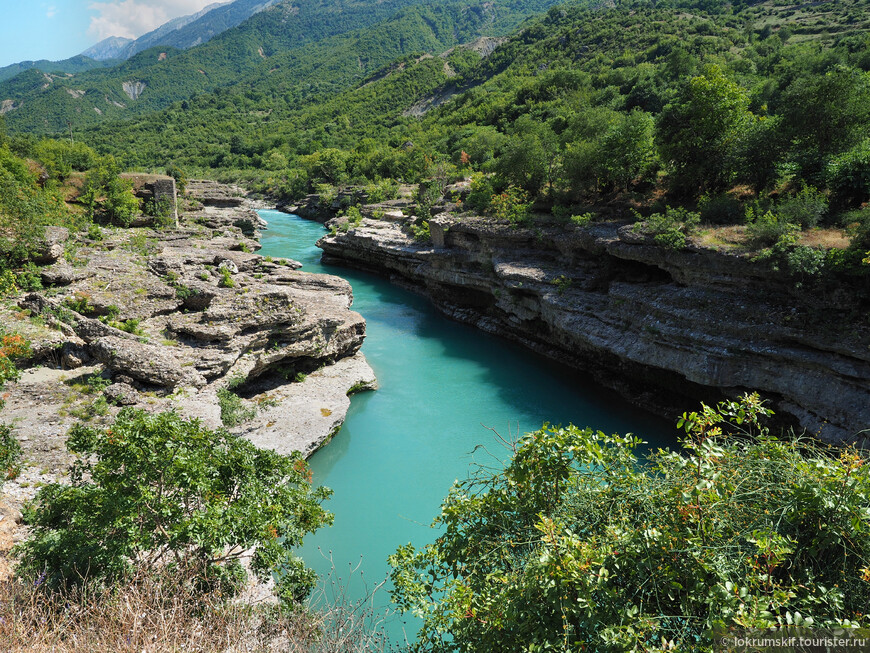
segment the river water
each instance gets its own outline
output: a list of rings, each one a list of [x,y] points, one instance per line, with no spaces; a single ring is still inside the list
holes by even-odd
[[[403,543],[426,544],[438,535],[429,526],[455,479],[465,478],[475,463],[491,464],[508,456],[492,429],[506,439],[540,428],[542,423],[587,425],[608,432],[633,432],[655,447],[675,444],[674,425],[638,409],[579,374],[506,341],[449,320],[438,313],[427,300],[375,276],[341,267],[321,265],[316,241],[326,232],[320,224],[276,211],[263,210],[258,213],[270,224],[263,233],[261,254],[302,261],[304,271],[342,276],[353,285],[354,309],[366,318],[367,334],[363,351],[379,379],[380,390],[355,395],[344,426],[333,440],[310,458],[315,482],[332,488],[335,493],[327,506],[335,515],[334,525],[308,537],[302,552],[306,563],[326,578],[334,569],[335,586],[345,586],[351,599],[358,599],[388,574],[387,556]],[[402,622],[394,618],[387,629],[394,635],[401,632]],[[385,590],[375,597],[376,607],[389,605]],[[349,581],[348,568],[357,569]],[[417,628],[406,619],[409,631]]]

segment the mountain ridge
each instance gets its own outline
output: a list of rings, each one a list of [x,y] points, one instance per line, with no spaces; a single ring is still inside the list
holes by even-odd
[[[142,115],[249,78],[251,84],[264,86],[260,81],[279,70],[282,90],[291,85],[295,102],[312,80],[318,80],[310,90],[338,89],[350,79],[345,55],[340,63],[334,62],[328,45],[316,46],[323,41],[364,30],[416,7],[407,17],[409,34],[393,32],[398,43],[388,43],[374,32],[359,36],[366,44],[358,62],[361,76],[411,51],[433,52],[482,35],[494,35],[512,30],[523,19],[556,3],[552,0],[500,0],[489,2],[447,0],[419,5],[413,0],[349,0],[341,3],[328,0],[306,0],[292,3],[285,0],[266,8],[237,27],[227,30],[200,46],[185,51],[162,46],[141,52],[113,68],[82,73],[73,77],[45,79],[34,76],[0,82],[0,101],[14,108],[5,115],[10,130],[52,134],[93,125],[109,119]],[[290,81],[284,70],[300,70],[297,78]],[[354,45],[344,40],[335,46],[346,50]],[[131,84],[140,90],[134,94],[126,90]],[[207,13],[212,17],[224,6]],[[340,73],[329,72],[340,67]]]

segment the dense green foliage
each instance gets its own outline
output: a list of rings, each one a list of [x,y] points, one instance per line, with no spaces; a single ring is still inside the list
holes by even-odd
[[[40,246],[45,226],[51,224],[64,224],[70,219],[61,197],[55,188],[39,186],[38,177],[25,160],[13,154],[0,135],[0,271],[24,264]]]
[[[555,0],[503,0],[485,5],[449,0],[420,4],[413,0],[354,0],[343,2],[328,0],[305,0],[301,2],[281,2],[197,48],[184,51],[164,46],[151,48],[110,69],[88,71],[65,79],[54,79],[48,86],[41,71],[31,70],[0,84],[0,98],[15,100],[28,108],[8,113],[9,124],[18,131],[63,133],[71,123],[75,128],[99,123],[107,119],[144,115],[177,102],[188,101],[197,94],[231,86],[239,93],[268,94],[271,101],[294,102],[347,88],[403,54],[444,49],[450,45],[476,37],[484,27],[497,33],[506,33],[527,16],[555,4]],[[127,82],[144,84],[141,95],[133,98],[122,87]]]
[[[526,191],[538,206],[562,206],[580,215],[597,203],[648,204],[644,212],[661,213],[666,207],[654,201],[667,191],[669,204],[701,208],[701,221],[738,224],[772,215],[757,242],[769,247],[775,230],[787,235],[789,226],[850,226],[854,248],[824,260],[824,269],[843,274],[862,273],[870,214],[859,209],[870,197],[866,134],[870,125],[868,1],[824,2],[798,9],[775,2],[744,2],[624,0],[609,8],[584,2],[568,4],[531,20],[498,47],[455,47],[436,57],[418,55],[507,28],[526,12],[544,9],[543,3],[508,3],[480,13],[470,5],[433,3],[376,15],[382,22],[338,35],[340,21],[327,15],[322,39],[282,52],[280,38],[269,31],[283,4],[207,45],[225,44],[230,59],[235,45],[254,33],[275,38],[275,49],[255,72],[240,68],[233,73],[246,79],[131,122],[112,122],[88,132],[87,141],[137,167],[163,168],[170,160],[188,169],[244,179],[274,196],[296,198],[321,187],[392,179],[415,183],[479,172],[490,174],[491,195],[477,207],[486,210],[492,197],[512,186]],[[789,212],[788,203],[807,188],[826,197],[830,208],[806,221]],[[742,188],[740,201],[726,193]]]
[[[0,422],[0,490],[2,490],[3,484],[6,479],[16,477],[20,468],[21,450],[20,445],[13,435],[11,426]]]
[[[758,423],[766,412],[755,395],[683,416],[679,423],[686,431],[685,452],[656,451],[642,465],[636,452],[641,440],[631,436],[608,436],[590,429],[545,427],[520,439],[505,471],[486,471],[453,487],[435,523],[444,531],[435,543],[418,551],[408,544],[391,557],[398,606],[424,619],[418,649],[429,651],[712,651],[711,630],[728,626],[759,628],[781,625],[866,626],[866,607],[870,602],[870,466],[855,450],[830,451],[807,441],[779,441]]]
[[[45,139],[37,141],[15,138],[7,139],[0,130],[0,274],[6,274],[0,282],[0,296],[11,294],[15,289],[36,290],[40,288],[39,273],[33,262],[40,260],[46,247],[45,226],[63,226],[75,231],[95,228],[94,220],[128,226],[142,207],[132,191],[132,183],[119,176],[122,170],[120,163],[111,155],[102,157],[84,143]],[[84,173],[82,182],[78,186],[69,178]],[[183,179],[184,173],[176,166],[169,170]],[[151,213],[160,214],[160,207],[151,206]],[[84,210],[70,208],[74,203]],[[163,216],[158,214],[158,224]]]
[[[83,191],[79,199],[86,208],[88,217],[92,220],[96,218],[123,226],[128,226],[134,217],[139,211],[139,202],[132,190],[133,186],[132,181],[118,177],[122,169],[111,155],[99,160],[93,169],[89,170],[85,178]]]
[[[53,587],[87,580],[111,581],[136,568],[148,570],[164,564],[200,571],[204,583],[224,585],[226,590],[238,589],[247,575],[239,562],[252,547],[251,570],[263,581],[278,572],[277,595],[289,604],[305,598],[316,577],[293,552],[305,535],[330,522],[332,516],[320,506],[331,491],[312,487],[307,464],[298,453],[288,456],[259,448],[222,430],[212,431],[172,413],[153,415],[127,408],[109,428],[92,428],[79,424],[71,430],[67,447],[79,457],[72,469],[70,485],[54,484],[42,488],[26,516],[34,534],[20,546],[21,573]]]
[[[26,61],[13,64],[0,68],[0,82],[10,79],[27,70],[36,69],[45,73],[58,75],[63,74],[74,74],[97,68],[105,68],[117,65],[118,61],[110,60],[98,61],[82,55],[78,55],[69,59],[58,61],[41,60],[37,61]]]

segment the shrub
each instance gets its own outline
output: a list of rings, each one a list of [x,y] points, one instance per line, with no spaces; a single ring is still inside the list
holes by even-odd
[[[856,449],[831,450],[807,440],[780,441],[759,424],[766,411],[755,394],[683,415],[678,424],[686,433],[683,451],[657,450],[642,463],[638,456],[639,439],[572,427],[545,426],[519,440],[507,468],[495,473],[483,467],[478,475],[454,485],[436,521],[442,535],[422,550],[403,545],[391,558],[394,598],[402,611],[413,611],[423,618],[418,650],[494,652],[509,651],[713,651],[711,630],[732,626],[766,628],[797,622],[818,627],[867,626],[866,606],[870,604],[870,466]]]
[[[494,192],[491,178],[481,173],[472,173],[468,195],[463,204],[470,209],[480,212],[486,212],[489,208]]]
[[[17,294],[19,290],[16,281],[16,277],[11,270],[8,269],[0,271],[0,298]]]
[[[173,412],[151,415],[140,410],[124,409],[111,427],[99,429],[79,424],[71,429],[67,447],[79,457],[71,468],[70,485],[53,484],[42,488],[25,514],[33,535],[16,549],[20,557],[19,574],[28,579],[42,579],[49,588],[81,584],[85,579],[110,583],[137,569],[147,573],[166,566],[183,574],[196,569],[198,586],[205,591],[216,586],[231,594],[247,576],[239,562],[252,547],[251,569],[261,581],[277,573],[277,593],[284,603],[297,602],[307,595],[316,577],[294,553],[305,535],[332,521],[320,504],[331,494],[327,488],[311,488],[308,466],[298,453],[286,456],[258,448],[242,438],[204,428],[198,420],[185,420]]]
[[[50,177],[58,179],[65,179],[74,170],[83,172],[94,166],[98,158],[95,151],[83,143],[71,143],[59,140],[46,140],[41,141],[34,146],[33,153],[42,163]]]
[[[223,268],[219,268],[220,278],[218,282],[218,286],[224,288],[234,288],[236,284],[229,269],[225,267],[221,267]]]
[[[515,227],[530,224],[532,220],[530,209],[532,203],[526,190],[510,185],[504,192],[492,196],[490,203],[490,211],[495,218],[508,222]]]
[[[154,217],[156,226],[160,228],[169,228],[174,226],[174,219],[172,207],[172,201],[166,197],[148,200],[145,204],[144,210],[145,214]]]
[[[653,236],[656,243],[667,248],[677,250],[684,248],[687,243],[686,236],[700,223],[700,215],[680,207],[675,208],[668,206],[665,213],[655,213],[644,219],[639,213],[634,213],[640,221],[633,227],[633,231]]]
[[[232,427],[252,419],[256,414],[256,409],[250,407],[246,407],[242,399],[228,388],[222,388],[217,391],[218,402],[220,407],[221,421],[224,426]]]
[[[796,242],[800,227],[788,221],[782,216],[769,211],[756,213],[750,209],[747,213],[747,223],[746,232],[753,244],[757,246],[770,246],[780,242]]]
[[[870,139],[867,139],[853,149],[832,158],[826,169],[827,185],[831,192],[832,203],[840,207],[854,207],[870,199]]]
[[[87,237],[91,240],[98,241],[102,241],[104,237],[102,230],[99,226],[93,223],[88,224]]]
[[[415,240],[419,242],[426,242],[431,240],[431,235],[429,221],[423,220],[418,224],[410,223],[409,228]]]
[[[133,218],[139,211],[139,201],[133,193],[133,182],[128,179],[123,179],[118,176],[121,169],[116,160],[110,155],[99,160],[98,164],[87,173],[82,194],[80,200],[86,208],[88,217],[93,220],[98,215],[102,218],[120,226],[129,226]]]
[[[719,224],[742,224],[745,220],[745,211],[738,200],[726,194],[714,194],[706,193],[700,197],[698,204],[701,220],[706,223]]]
[[[141,319],[134,318],[130,318],[122,322],[113,322],[112,325],[122,331],[135,335],[143,335],[144,331],[140,327]]]
[[[7,479],[15,478],[18,474],[20,470],[21,448],[19,443],[12,433],[12,427],[7,424],[0,423],[0,489],[2,489],[3,481]]]
[[[39,268],[31,262],[27,262],[16,276],[16,284],[21,290],[28,291],[32,291],[41,290],[43,287]]]
[[[804,228],[814,228],[828,212],[828,202],[825,195],[812,186],[806,186],[793,197],[784,199],[777,204],[776,211],[779,216],[788,223],[799,225]]]
[[[363,218],[363,216],[360,210],[357,206],[352,206],[347,208],[345,215],[348,225],[355,227],[361,225]]]
[[[432,217],[433,207],[442,200],[445,186],[442,180],[436,179],[421,182],[416,190],[414,198],[417,203],[417,213],[422,219],[427,220]]]
[[[394,199],[398,197],[399,189],[398,184],[389,178],[384,180],[380,180],[371,184],[367,185],[365,189],[368,202],[373,203],[378,203]]]
[[[32,258],[43,245],[44,227],[50,224],[68,224],[72,219],[60,195],[53,190],[40,188],[35,177],[24,161],[16,157],[4,146],[0,146],[0,232],[3,236],[0,240],[0,269],[18,267]]]
[[[174,164],[170,164],[165,170],[165,174],[172,177],[175,180],[177,193],[180,195],[184,194],[188,180],[187,174],[178,166]]]
[[[19,360],[29,357],[31,353],[30,343],[21,335],[12,333],[4,333],[0,329],[0,388],[6,383],[12,381],[17,381],[20,376],[20,371],[16,364]]]
[[[583,227],[588,225],[595,220],[595,214],[590,212],[585,213],[577,215],[571,215],[570,220],[572,224],[578,227]]]
[[[97,310],[95,306],[91,304],[91,296],[87,293],[80,291],[76,291],[72,296],[68,296],[64,301],[65,305],[72,310],[83,315],[88,315],[93,314]]]
[[[336,187],[329,184],[317,184],[315,187],[315,192],[319,197],[320,205],[328,209],[331,207],[338,197],[338,190]]]
[[[799,279],[799,285],[808,279],[819,277],[825,269],[826,254],[823,249],[803,246],[795,246],[786,255],[786,264],[791,275]]]

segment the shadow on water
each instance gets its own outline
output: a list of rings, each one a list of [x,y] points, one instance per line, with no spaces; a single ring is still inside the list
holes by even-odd
[[[388,574],[387,556],[404,543],[425,544],[437,535],[429,528],[454,480],[467,477],[474,462],[491,466],[509,455],[489,427],[508,439],[539,428],[543,422],[588,426],[608,432],[633,432],[655,447],[675,444],[674,424],[645,413],[578,372],[505,340],[449,320],[438,313],[427,300],[366,272],[319,264],[319,250],[313,245],[324,232],[321,225],[276,212],[262,211],[270,227],[264,234],[261,254],[291,258],[304,262],[303,270],[335,274],[349,280],[354,290],[354,308],[367,319],[367,335],[363,351],[379,378],[380,390],[355,396],[343,428],[328,445],[313,455],[310,461],[316,481],[336,491],[328,506],[335,516],[334,525],[310,537],[301,551],[307,563],[325,578],[332,570],[356,565],[362,555],[364,577],[375,582]],[[395,637],[402,633],[399,622],[388,628]],[[385,592],[379,608],[388,604]],[[407,625],[415,631],[413,619]]]

